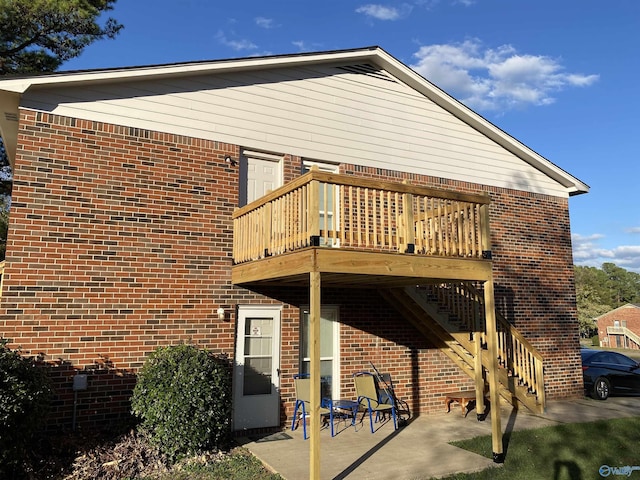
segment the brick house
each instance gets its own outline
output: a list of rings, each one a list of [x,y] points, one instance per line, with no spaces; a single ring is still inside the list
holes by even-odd
[[[640,349],[640,304],[626,304],[602,315],[596,318],[600,346],[605,347]]]
[[[399,396],[407,400],[414,414],[440,413],[446,391],[490,387],[494,406],[499,395],[539,411],[547,400],[583,395],[569,221],[569,197],[589,191],[586,185],[473,112],[378,47],[351,50],[53,74],[0,80],[1,130],[14,170],[13,198],[2,297],[0,333],[27,354],[39,355],[50,363],[59,383],[56,420],[63,427],[71,424],[74,374],[87,373],[88,389],[79,393],[77,420],[80,425],[114,420],[128,411],[127,399],[138,369],[155,347],[187,341],[229,356],[234,365],[234,429],[278,428],[291,418],[295,396],[292,375],[309,370],[325,396],[354,398],[352,374],[372,367],[391,373]]]

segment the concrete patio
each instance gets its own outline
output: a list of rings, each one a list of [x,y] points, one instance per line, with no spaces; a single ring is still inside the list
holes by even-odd
[[[489,418],[483,422],[478,422],[474,410],[466,418],[462,416],[456,407],[451,413],[417,418],[395,432],[391,421],[376,426],[376,432],[371,435],[368,419],[354,427],[344,422],[336,422],[336,435],[332,438],[328,429],[321,430],[321,479],[326,480],[355,479],[421,479],[440,478],[459,472],[471,472],[500,467],[491,460],[451,445],[448,442],[491,434],[491,423]],[[586,398],[573,401],[550,402],[544,415],[534,415],[525,410],[515,411],[507,406],[502,406],[502,430],[505,434],[515,430],[536,428],[563,423],[578,423],[612,418],[640,416],[640,398],[628,398],[616,397],[603,402]],[[288,429],[273,435],[240,439],[241,443],[270,468],[277,472],[287,480],[301,480],[309,478],[309,441],[304,441],[301,427],[294,431]]]

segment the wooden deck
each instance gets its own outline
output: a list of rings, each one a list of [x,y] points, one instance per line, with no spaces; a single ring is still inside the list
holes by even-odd
[[[400,183],[378,181],[346,175],[330,174],[313,170],[295,180],[234,212],[234,263],[238,264],[311,246],[315,246],[460,258],[483,258],[487,253],[488,216],[487,207],[490,202],[488,195],[465,194]]]
[[[310,415],[318,420],[310,424],[310,478],[319,479],[320,457],[320,344],[321,289],[328,286],[371,288],[390,288],[450,281],[475,281],[484,283],[484,314],[488,359],[486,366],[492,405],[499,406],[498,349],[490,241],[488,195],[472,195],[410,185],[321,172],[314,170],[233,213],[234,235],[232,283],[249,288],[267,285],[285,285],[307,286],[309,290],[310,329],[309,333],[311,396]],[[473,368],[479,407],[484,408],[485,380],[478,341],[477,360]],[[496,458],[501,459],[503,455],[500,415],[492,415],[493,448]]]

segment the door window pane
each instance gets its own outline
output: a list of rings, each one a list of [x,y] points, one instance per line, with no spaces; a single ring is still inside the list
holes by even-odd
[[[248,318],[245,320],[244,345],[245,349],[244,354],[244,364],[243,395],[261,395],[270,394],[272,389],[273,334],[273,318]]]

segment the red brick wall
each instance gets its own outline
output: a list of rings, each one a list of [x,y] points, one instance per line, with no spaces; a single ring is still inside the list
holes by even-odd
[[[605,314],[598,318],[597,323],[598,333],[601,347],[618,347],[636,349],[640,349],[640,345],[629,339],[625,342],[624,337],[620,335],[607,335],[607,327],[613,327],[616,320],[619,321],[619,327],[625,326],[634,333],[640,336],[640,307],[637,305],[625,305]]]
[[[136,368],[142,365],[148,352],[158,345],[187,339],[203,345],[219,345],[226,350],[233,342],[233,322],[218,320],[215,311],[221,305],[229,311],[242,291],[230,286],[232,226],[231,213],[238,203],[237,170],[223,162],[224,154],[238,155],[237,147],[211,142],[47,115],[26,111],[21,118],[20,148],[17,154],[3,299],[3,333],[32,354],[44,351],[48,358],[62,358],[78,365],[93,363],[99,356],[107,355],[117,368]]]
[[[408,403],[413,414],[431,414],[443,411],[443,394],[448,391],[474,387],[472,380],[458,369],[452,362],[400,316],[397,311],[385,302],[374,289],[355,289],[341,290],[328,288],[322,290],[322,304],[327,305],[338,305],[340,318],[340,345],[341,397],[348,399],[356,398],[352,374],[362,371],[372,371],[371,362],[383,373],[391,373],[397,395]],[[276,288],[261,290],[265,295],[280,300],[288,306],[282,326],[281,393],[283,404],[283,421],[292,414],[295,400],[292,377],[299,371],[299,346],[298,341],[300,320],[299,309],[308,303],[308,290],[304,288],[289,288],[285,290]]]
[[[29,354],[44,353],[47,361],[60,360],[66,367],[60,376],[60,417],[68,418],[71,407],[69,394],[74,370],[89,368],[106,359],[115,375],[129,380],[156,346],[188,341],[234,357],[235,308],[238,303],[283,302],[281,371],[282,417],[290,415],[293,404],[292,375],[298,371],[299,306],[308,303],[308,292],[251,292],[230,285],[232,237],[231,213],[238,204],[238,168],[223,162],[226,154],[239,158],[239,146],[22,110],[3,292],[0,333]],[[447,189],[490,193],[498,308],[542,350],[547,362],[548,397],[575,396],[582,393],[567,200],[390,171],[342,165],[341,171],[356,175],[400,180]],[[341,305],[342,389],[347,398],[352,392],[351,373],[367,368],[371,360],[383,371],[392,371],[399,395],[409,401],[414,411],[430,413],[442,410],[442,392],[472,384],[448,359],[417,334],[396,312],[369,291],[323,293],[323,302]],[[108,383],[92,376],[85,401],[95,407],[108,393]],[[285,156],[285,182],[300,174],[301,158]],[[79,422],[102,417],[97,410],[84,409]],[[224,321],[218,320],[216,310],[221,305],[228,312]]]
[[[231,213],[238,204],[238,169],[224,162],[225,154],[238,158],[238,146],[27,111],[21,111],[19,149],[17,153],[2,305],[0,333],[29,354],[44,353],[46,360],[74,366],[58,376],[58,416],[68,417],[73,370],[91,368],[106,359],[112,370],[126,376],[134,372],[157,346],[189,341],[232,357],[235,332],[234,313],[237,302],[269,301],[230,284],[232,240]],[[100,379],[91,373],[88,391],[80,394],[82,402],[92,404],[108,390]],[[221,306],[227,311],[227,318],[220,322],[215,311]],[[91,419],[101,418],[93,412]]]

